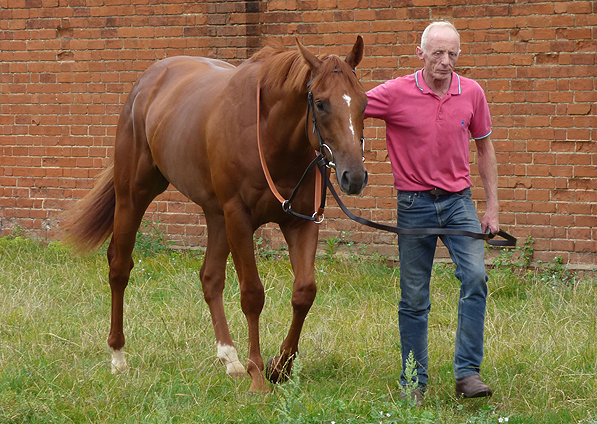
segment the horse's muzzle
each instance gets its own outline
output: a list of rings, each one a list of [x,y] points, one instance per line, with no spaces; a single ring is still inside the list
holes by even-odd
[[[345,170],[341,172],[341,176],[337,174],[338,182],[342,191],[348,195],[353,195],[360,194],[368,182],[368,175],[367,170],[363,168],[362,170],[357,171]]]

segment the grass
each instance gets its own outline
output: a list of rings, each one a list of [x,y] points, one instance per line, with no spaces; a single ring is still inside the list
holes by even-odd
[[[459,284],[450,265],[435,266],[432,283],[433,306],[430,318],[430,384],[424,409],[415,409],[399,400],[400,347],[398,335],[397,306],[399,295],[399,269],[387,267],[384,261],[343,259],[329,254],[317,261],[318,296],[305,324],[294,378],[265,396],[248,394],[249,379],[234,380],[226,376],[216,357],[215,343],[208,310],[203,300],[198,274],[203,259],[198,252],[151,251],[151,255],[135,255],[135,265],[125,299],[126,352],[131,371],[124,375],[112,376],[106,339],[109,328],[110,299],[105,258],[101,252],[81,259],[59,244],[44,245],[21,237],[0,238],[0,419],[0,423],[410,423],[510,423],[597,423],[597,312],[595,305],[597,282],[593,276],[572,276],[557,266],[532,271],[501,260],[499,268],[491,269],[486,327],[486,356],[481,372],[496,394],[490,399],[456,400],[451,366]],[[270,255],[258,262],[267,298],[261,322],[262,349],[265,361],[276,353],[289,325],[292,269],[284,255]],[[237,279],[231,262],[225,295],[229,324],[242,359],[247,355],[246,321],[240,309]]]

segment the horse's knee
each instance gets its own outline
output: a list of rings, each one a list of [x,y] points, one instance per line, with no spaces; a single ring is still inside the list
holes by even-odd
[[[111,265],[109,273],[109,284],[113,290],[120,290],[124,291],[128,284],[132,267],[128,268],[124,268],[116,267]]]
[[[255,282],[251,283],[247,282],[241,283],[241,288],[240,292],[241,298],[241,308],[245,314],[250,313],[259,313],[262,311],[265,301],[265,291],[263,286],[259,280]]]
[[[214,300],[222,298],[222,294],[224,290],[225,284],[225,277],[217,278],[206,273],[201,274],[201,281],[203,292],[204,299],[207,304],[211,304]]]
[[[295,310],[309,310],[313,303],[315,299],[317,290],[316,284],[314,279],[307,282],[300,284],[295,284],[295,289],[292,296],[292,305]]]

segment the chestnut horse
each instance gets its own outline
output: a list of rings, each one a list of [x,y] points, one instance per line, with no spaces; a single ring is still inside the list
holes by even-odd
[[[137,232],[149,204],[171,184],[189,199],[201,206],[207,223],[208,241],[200,276],[205,300],[210,310],[216,340],[217,354],[229,375],[239,377],[248,373],[251,378],[250,392],[269,391],[264,375],[274,382],[289,376],[304,321],[316,295],[314,263],[318,239],[318,225],[312,221],[298,218],[286,213],[268,185],[260,160],[257,137],[259,133],[265,162],[277,190],[287,199],[318,150],[334,159],[339,187],[347,194],[359,194],[367,182],[367,172],[363,164],[361,142],[366,95],[354,72],[363,55],[363,41],[360,35],[344,61],[335,55],[315,56],[297,40],[298,51],[267,46],[237,67],[218,60],[195,57],[172,57],[154,63],[139,78],[128,97],[118,122],[113,159],[88,195],[68,211],[63,233],[65,241],[84,251],[95,249],[112,236],[107,252],[112,303],[108,342],[112,355],[112,372],[128,370],[124,353],[123,298],[133,264],[131,257]],[[268,222],[278,223],[287,243],[294,276],[292,299],[293,316],[288,334],[281,346],[279,355],[272,359],[265,370],[260,350],[259,319],[264,303],[264,289],[257,272],[253,235],[256,229]],[[223,303],[226,262],[231,252],[239,279],[242,310],[248,322],[249,350],[246,368],[240,362],[228,328]],[[293,210],[310,215],[314,209],[315,176],[310,173],[293,201]],[[308,111],[308,96],[311,100],[311,117]]]

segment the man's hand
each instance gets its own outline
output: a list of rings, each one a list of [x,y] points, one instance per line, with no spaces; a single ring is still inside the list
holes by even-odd
[[[488,211],[483,217],[481,223],[482,232],[486,234],[488,229],[493,234],[497,234],[499,231],[499,223],[497,211],[491,213]]]

